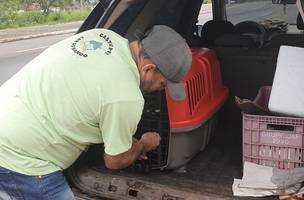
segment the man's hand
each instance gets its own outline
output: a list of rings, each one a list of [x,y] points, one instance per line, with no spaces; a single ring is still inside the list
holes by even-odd
[[[142,154],[138,156],[137,160],[147,160],[148,158],[146,155],[145,151],[143,154],[142,152]],[[134,145],[138,143],[138,139],[133,137],[133,142],[132,140],[133,144]]]
[[[155,149],[159,146],[160,142],[160,135],[156,132],[148,132],[144,133],[139,141],[140,142],[144,145],[144,151],[145,151],[144,153],[148,152]]]
[[[138,160],[146,160],[149,158],[146,156],[146,152],[156,149],[159,145],[160,143],[160,139],[161,139],[159,134],[155,132],[147,132],[143,134],[140,140],[140,142],[144,145],[144,149],[141,155],[139,155]],[[135,138],[133,138],[133,143],[138,143],[139,141]]]
[[[159,146],[160,142],[160,136],[158,133],[154,132],[148,132],[143,134],[140,140],[133,138],[131,149],[123,153],[113,156],[104,153],[104,159],[106,167],[110,169],[120,169],[128,166],[132,163],[138,159],[139,160],[145,160],[147,159],[146,152],[156,149]]]

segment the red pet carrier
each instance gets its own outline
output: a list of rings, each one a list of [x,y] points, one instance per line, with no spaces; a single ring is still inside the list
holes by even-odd
[[[209,141],[216,123],[217,116],[217,112],[224,102],[228,95],[228,89],[222,85],[220,67],[219,62],[213,50],[203,48],[192,49],[193,57],[192,65],[189,71],[183,81],[187,96],[183,101],[174,101],[167,92],[151,94],[146,96],[146,103],[141,121],[137,133],[138,136],[144,132],[153,130],[159,132],[162,138],[160,147],[155,151],[149,153],[149,159],[146,163],[145,167],[162,169],[166,168],[171,169],[175,169],[183,166],[197,153],[205,148]]]

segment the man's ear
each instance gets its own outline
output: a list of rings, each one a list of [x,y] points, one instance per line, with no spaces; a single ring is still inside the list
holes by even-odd
[[[151,73],[148,72],[154,72],[152,71],[156,69],[156,65],[152,63],[147,63],[143,65],[142,66],[139,71],[141,79],[144,80],[148,78],[150,75],[151,77]]]
[[[143,72],[146,73],[150,71],[154,71],[156,69],[156,65],[152,63],[149,63],[145,65],[142,67]]]

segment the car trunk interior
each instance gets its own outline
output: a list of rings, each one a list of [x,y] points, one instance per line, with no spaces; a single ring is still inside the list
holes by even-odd
[[[86,153],[78,162],[81,166],[85,162],[85,168],[89,167],[96,173],[117,175],[140,181],[144,181],[161,185],[192,193],[198,193],[209,198],[230,199],[256,199],[254,198],[241,198],[233,197],[232,192],[232,188],[233,178],[242,178],[242,120],[241,113],[234,102],[234,95],[244,98],[253,99],[261,86],[272,84],[275,68],[278,49],[274,48],[266,49],[216,48],[215,50],[221,64],[223,83],[229,87],[230,95],[223,107],[219,112],[220,116],[213,137],[205,149],[194,157],[185,167],[177,171],[171,170],[166,170],[162,171],[145,169],[142,165],[134,165],[128,169],[115,172],[105,169],[100,159],[102,155],[102,147],[96,146]],[[264,199],[276,199],[273,197],[261,198]]]
[[[91,169],[93,183],[95,174],[106,174],[121,177],[127,177],[133,180],[142,181],[191,193],[196,193],[208,197],[207,199],[256,199],[254,198],[243,198],[233,197],[232,190],[233,178],[242,178],[242,117],[241,112],[235,104],[234,100],[234,96],[254,100],[260,86],[271,85],[273,81],[276,66],[276,62],[279,49],[278,46],[266,46],[258,48],[234,47],[208,47],[214,50],[219,60],[221,69],[223,84],[229,88],[229,97],[219,112],[219,120],[215,129],[213,137],[205,149],[198,154],[183,168],[177,171],[171,170],[150,170],[142,165],[134,165],[128,169],[116,171],[112,171],[105,169],[101,160],[102,154],[102,145],[94,146],[84,153],[72,168],[77,169],[68,171],[69,179],[77,179],[77,170]],[[185,0],[175,1],[155,1],[141,0],[126,10],[110,27],[112,29],[123,35],[125,35],[131,40],[135,39],[134,33],[138,28],[141,32],[153,24],[165,24],[174,28],[184,36],[188,40],[191,47],[200,48],[205,48],[204,44],[191,44],[190,35],[194,33],[191,30],[195,24],[199,10],[200,1],[189,1]],[[148,14],[147,9],[154,9],[154,15]],[[134,197],[138,194],[131,191],[129,195]],[[259,198],[260,199],[275,199],[275,197]],[[99,196],[98,191],[92,196]],[[167,198],[162,199],[177,199],[179,198]],[[104,190],[99,193],[103,194]],[[111,190],[109,186],[107,189]]]

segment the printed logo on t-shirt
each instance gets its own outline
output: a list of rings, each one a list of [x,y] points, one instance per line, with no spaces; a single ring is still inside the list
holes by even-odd
[[[89,51],[94,51],[101,50],[107,55],[111,54],[113,50],[113,44],[111,40],[106,34],[102,33],[100,33],[100,39],[103,41],[89,40],[87,42],[83,35],[77,39],[72,43],[71,47],[74,53],[75,53],[80,56],[85,57],[85,58],[89,56]]]
[[[85,42],[86,50],[94,50],[101,49],[101,48],[103,44],[101,42],[97,42],[97,41],[92,40],[88,42]]]
[[[112,41],[106,34],[102,33],[101,32],[99,36],[106,42],[107,46],[105,49],[106,49],[105,54],[108,55],[112,53],[114,47]]]

